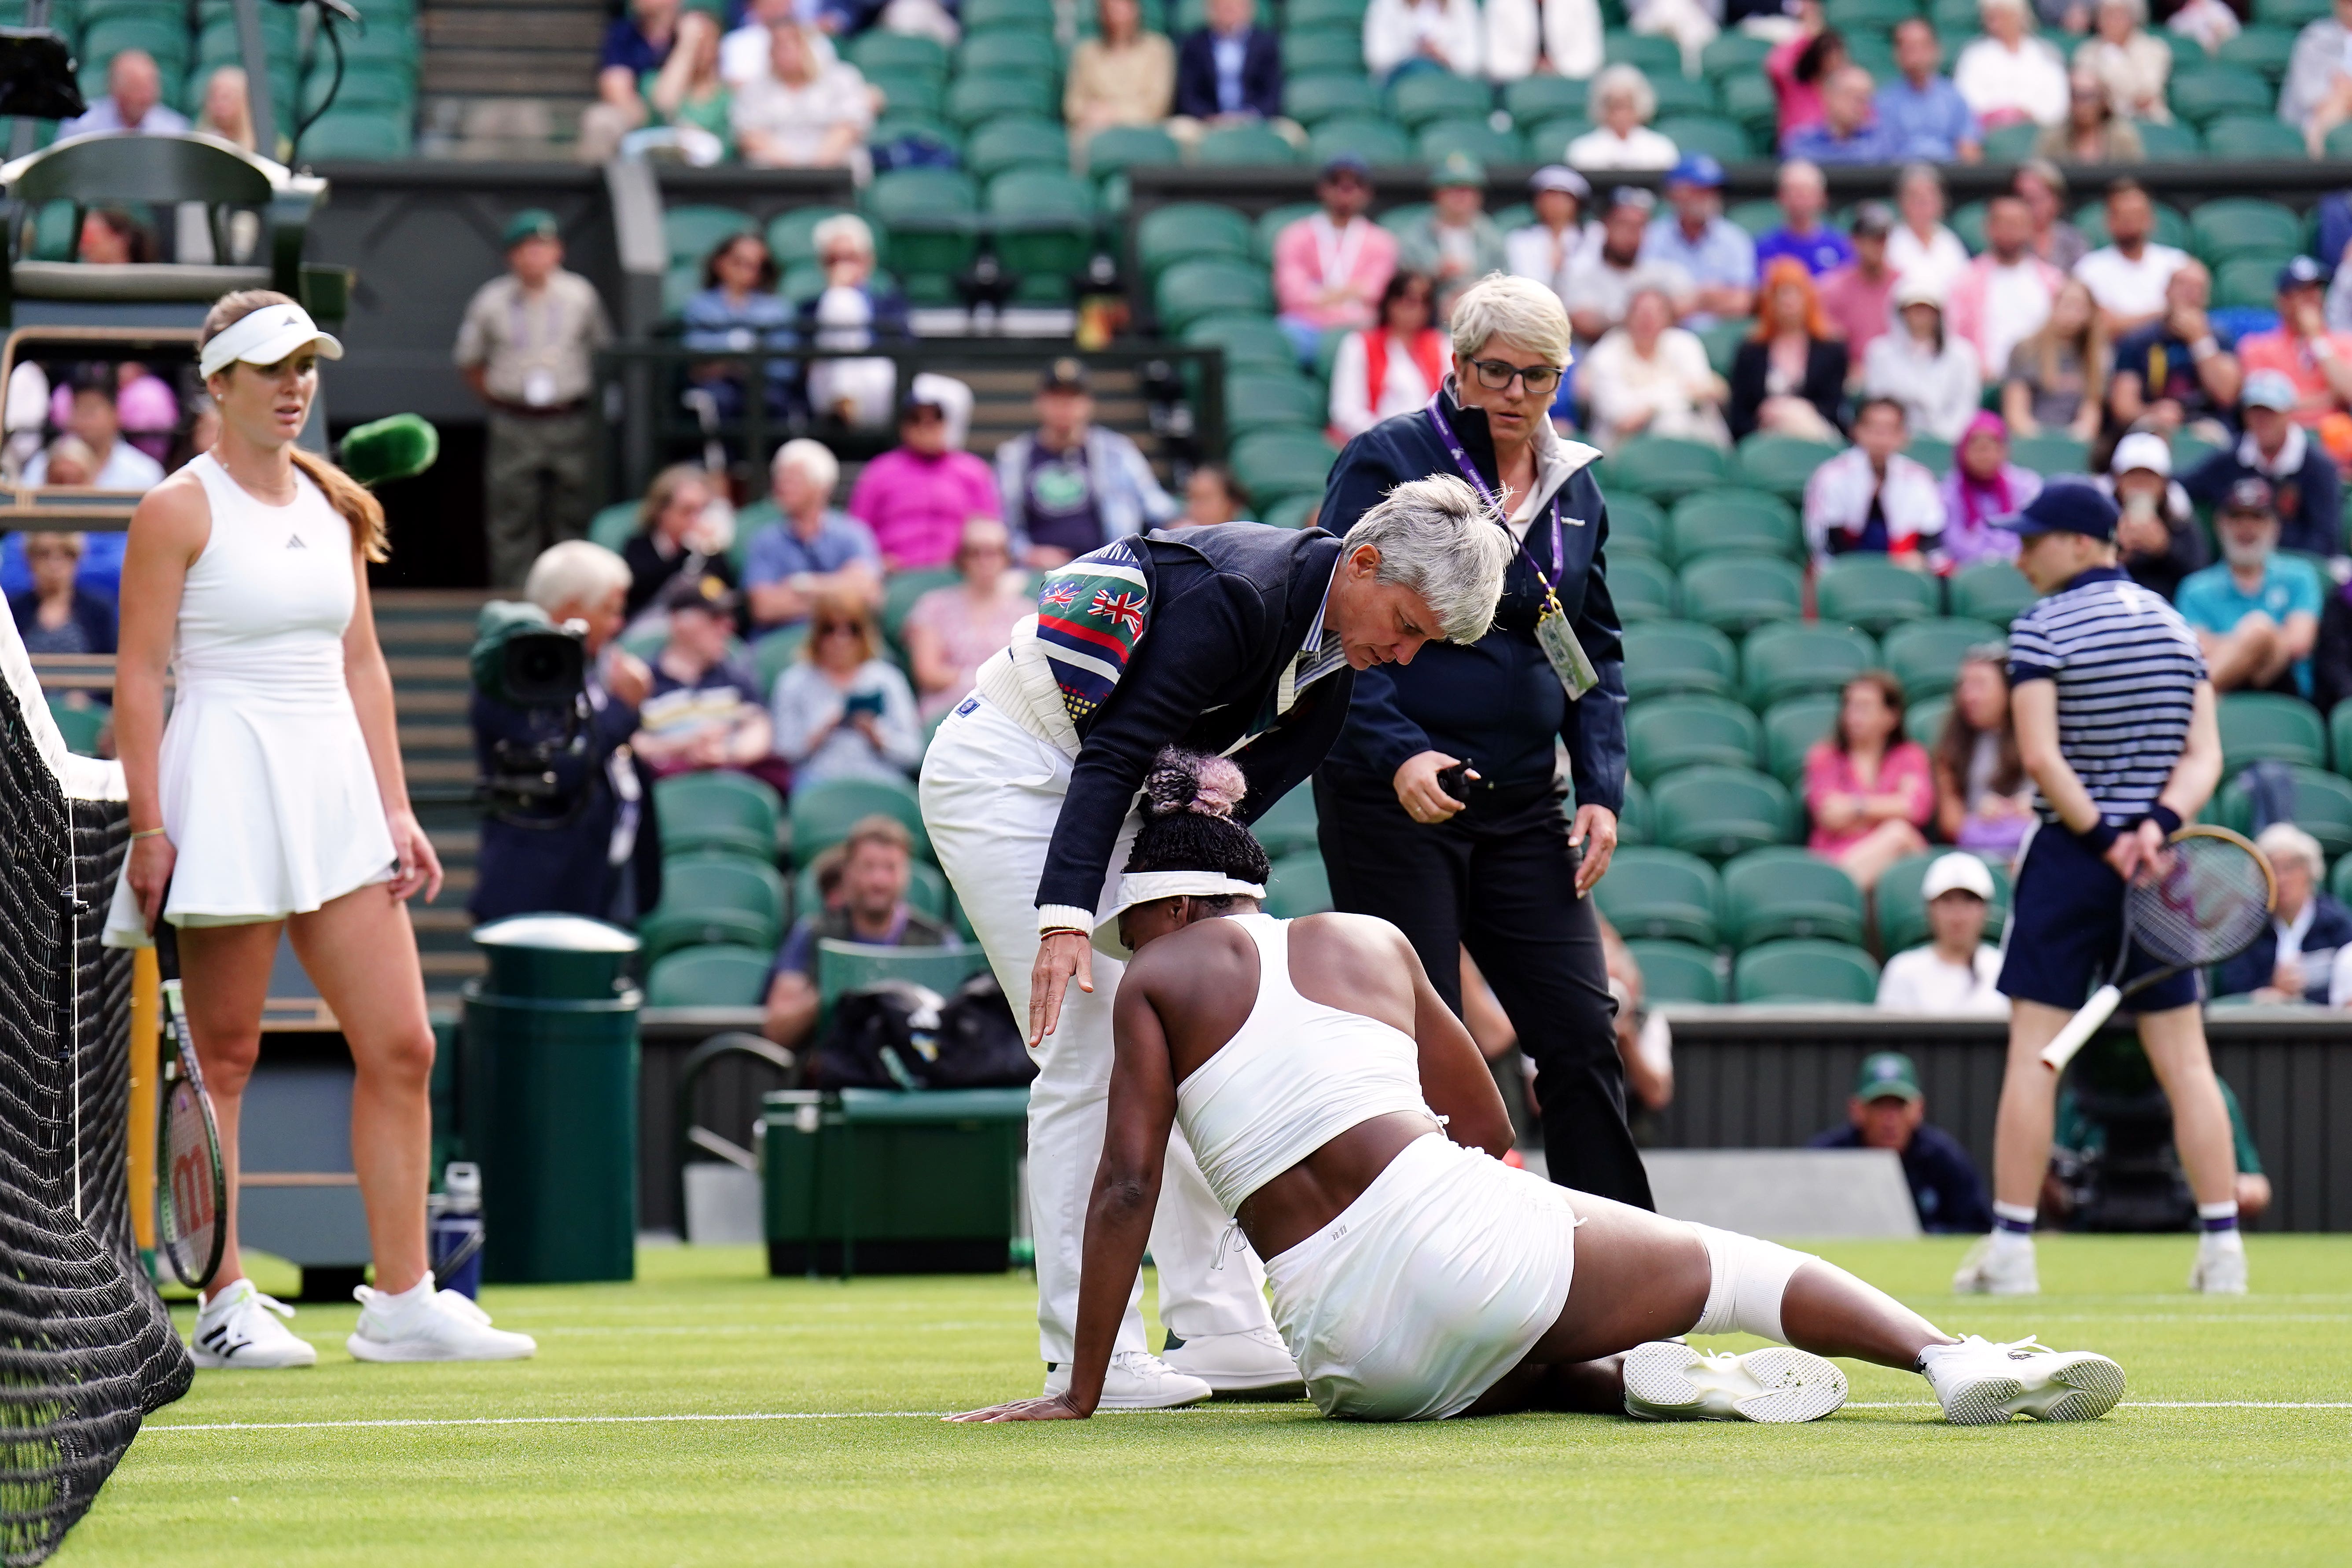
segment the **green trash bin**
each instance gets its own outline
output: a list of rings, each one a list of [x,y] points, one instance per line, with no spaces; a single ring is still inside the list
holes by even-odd
[[[772,1276],[1002,1272],[1010,1267],[1019,1200],[1018,1168],[1025,1140],[1028,1091],[1024,1088],[901,1091],[848,1089],[835,1096],[791,1089],[765,1095],[761,1130],[765,1225]]]
[[[527,914],[492,922],[473,933],[487,957],[488,973],[464,988],[463,1115],[465,1150],[482,1170],[485,1231],[484,1279],[496,1284],[632,1279],[635,1235],[639,993],[625,979],[624,965],[639,945],[635,935],[612,925],[567,914]]]

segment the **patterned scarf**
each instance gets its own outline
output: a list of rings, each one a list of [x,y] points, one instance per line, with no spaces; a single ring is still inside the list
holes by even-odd
[[[1111,697],[1148,624],[1148,582],[1129,542],[1122,539],[1076,559],[1046,575],[1038,600],[1037,641],[1053,673],[1071,723],[1083,727]]]

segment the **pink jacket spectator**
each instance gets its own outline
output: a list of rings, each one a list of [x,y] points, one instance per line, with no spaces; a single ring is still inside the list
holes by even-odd
[[[1935,802],[1930,764],[1927,751],[1916,742],[1905,739],[1887,751],[1874,782],[1866,784],[1857,778],[1851,756],[1828,741],[1817,743],[1807,754],[1804,794],[1810,816],[1817,814],[1821,801],[1832,795],[1901,795],[1905,801],[1905,818],[1923,830],[1932,816]],[[1874,831],[1878,825],[1872,821],[1840,835],[1814,826],[1807,845],[1814,854],[1833,858]]]
[[[1396,267],[1397,241],[1387,230],[1361,216],[1352,219],[1346,229],[1334,231],[1327,216],[1318,213],[1291,223],[1280,231],[1274,248],[1274,285],[1278,313],[1320,329],[1369,327],[1374,323],[1379,300]],[[1346,288],[1349,298],[1328,305],[1320,300],[1328,288]]]
[[[1946,305],[1947,330],[1976,348],[1988,382],[1998,381],[2007,373],[2010,344],[1998,346],[1999,363],[1987,354],[1987,308],[1990,279],[1999,264],[1990,254],[1977,258],[1962,269],[1949,289]],[[2066,275],[2054,266],[2029,253],[2024,259],[2040,280],[2046,293],[2053,300],[2066,281]]]
[[[985,461],[965,451],[949,450],[929,458],[902,447],[887,451],[866,466],[853,491],[846,510],[871,529],[889,571],[940,567],[952,562],[965,521],[974,516],[1001,517],[1001,505],[993,476]]]

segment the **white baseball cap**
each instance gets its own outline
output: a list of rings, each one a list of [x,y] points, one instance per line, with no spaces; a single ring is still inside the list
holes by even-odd
[[[2162,437],[2146,431],[2126,435],[2116,446],[2110,466],[2110,473],[2119,475],[2143,469],[2168,479],[2173,471],[2170,447]]]
[[[315,346],[321,359],[340,360],[344,353],[339,340],[320,330],[301,305],[289,301],[262,307],[238,319],[205,344],[200,356],[200,372],[206,378],[239,362],[264,366],[277,364],[307,347]]]
[[[1928,901],[1952,891],[1967,891],[1990,903],[1994,897],[1995,888],[1989,870],[1981,860],[1970,854],[1956,852],[1943,855],[1930,864],[1921,884],[1922,899]]]

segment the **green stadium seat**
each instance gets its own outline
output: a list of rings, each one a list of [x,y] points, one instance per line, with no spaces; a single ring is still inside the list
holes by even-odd
[[[1485,118],[1494,108],[1493,89],[1482,79],[1463,77],[1442,71],[1416,71],[1396,79],[1388,89],[1388,115],[1415,132],[1432,123],[1449,119]]]
[[[807,866],[824,849],[845,839],[854,824],[871,815],[893,816],[909,830],[919,855],[927,859],[932,856],[914,786],[909,783],[856,779],[838,779],[805,784],[794,790],[788,806],[793,866]]]
[[[1932,750],[1938,741],[1950,709],[1949,697],[1938,696],[1906,704],[1905,730],[1907,736],[1924,747]]]
[[[184,74],[192,51],[192,38],[183,13],[178,18],[150,14],[125,13],[93,19],[84,32],[78,56],[85,65],[101,65],[124,49],[142,49],[154,58],[166,79]]]
[[[2205,142],[2195,127],[2185,122],[2136,121],[2136,126],[2141,137],[2145,152],[2150,162],[2193,162],[2206,156]]]
[[[1652,128],[1670,139],[1683,154],[1705,153],[1725,163],[1742,163],[1756,157],[1755,148],[1746,130],[1738,121],[1717,114],[1685,113],[1661,116]]]
[[[1589,132],[1592,127],[1581,114],[1529,123],[1521,129],[1532,157],[1549,162],[1566,162],[1566,149],[1574,140]]]
[[[1084,182],[1057,168],[1024,166],[1001,173],[989,183],[987,206],[998,260],[1019,279],[1017,299],[1029,302],[1058,303],[1069,299],[1072,279],[1084,269],[1098,246],[1092,189]]]
[[[2302,133],[2269,114],[2250,112],[2228,114],[2204,123],[2201,130],[2207,153],[2217,158],[2276,161],[2307,158]]]
[[[1716,1005],[1722,1000],[1722,987],[1712,952],[1688,943],[1666,941],[1628,941],[1627,947],[1643,977],[1643,997],[1645,1005],[1675,1004]]]
[[[1726,210],[1726,218],[1755,238],[1760,238],[1778,229],[1784,218],[1776,202],[1769,198],[1757,198],[1732,204]],[[1769,85],[1766,90],[1768,102],[1769,99]]]
[[[2273,760],[2316,769],[2326,767],[2328,737],[2318,712],[2310,703],[2299,698],[2271,692],[2240,691],[2221,695],[2217,714],[2223,755],[2223,777],[2232,777],[2246,765],[2257,761]]]
[[[2335,771],[2341,773],[2352,772],[2352,698],[2338,702],[2328,717],[2331,755],[2334,761]]]
[[[1265,911],[1278,919],[1293,919],[1330,910],[1333,906],[1327,870],[1319,852],[1309,850],[1285,856],[1272,865],[1266,886]]]
[[[1631,64],[1654,79],[1681,75],[1682,58],[1679,46],[1670,37],[1613,29],[1603,35],[1603,58],[1606,65]]]
[[[940,79],[921,71],[879,70],[867,76],[867,85],[882,93],[887,120],[902,124],[911,116],[936,121],[943,116],[948,88]],[[882,144],[895,138],[891,133],[877,132],[869,135],[869,142]]]
[[[1628,776],[1625,782],[1622,810],[1620,816],[1620,845],[1648,847],[1654,842],[1653,820],[1654,814],[1647,790],[1638,780]],[[1572,819],[1573,810],[1572,801],[1564,809]]]
[[[340,84],[335,82],[331,71],[314,71],[301,82],[299,100],[306,114],[317,112],[328,105],[330,91],[333,94],[331,111],[374,111],[404,118],[414,113],[417,88],[410,72],[370,66],[348,69]],[[190,79],[191,102],[201,102],[201,94],[213,68],[200,64]],[[284,89],[291,76],[280,78],[273,66],[273,93],[279,103],[292,102],[294,95]]]
[[[1778,110],[1776,95],[1769,80],[1760,70],[1752,74],[1734,75],[1720,79],[1718,98],[1722,115],[1740,124],[1759,145],[1773,145],[1777,128]],[[1774,221],[1760,230],[1750,230],[1760,235],[1778,226],[1777,207]],[[1759,204],[1753,200],[1739,205],[1752,206]],[[1763,199],[1759,205],[1772,206],[1770,200]]]
[[[1630,939],[1676,940],[1709,949],[1717,944],[1721,903],[1720,878],[1714,867],[1696,856],[1675,849],[1647,847],[1621,847],[1593,893],[1601,912],[1621,935]]]
[[[887,231],[890,266],[902,276],[950,277],[971,264],[978,249],[979,189],[969,174],[952,170],[917,168],[885,172],[877,175],[863,195],[867,216]]]
[[[1841,710],[1842,698],[1835,691],[1811,693],[1788,698],[1771,705],[1762,719],[1766,770],[1792,789],[1801,787],[1811,749],[1829,738]]]
[[[47,706],[68,750],[79,755],[96,756],[108,715],[108,710],[95,705],[77,705],[68,702],[58,694],[47,698]]]
[[[1489,163],[1512,163],[1525,162],[1528,152],[1521,138],[1513,132],[1496,130],[1484,120],[1451,119],[1433,122],[1422,129],[1415,141],[1415,157],[1423,163],[1436,164],[1456,153]]]
[[[957,51],[955,71],[957,75],[1027,73],[1051,79],[1060,77],[1064,60],[1050,33],[1031,34],[1015,31],[993,31],[967,37]]]
[[[2332,8],[2327,0],[2256,0],[2252,12],[2256,22],[2267,27],[2294,31],[2310,23],[2329,16]]]
[[[673,775],[656,784],[654,795],[663,854],[667,857],[706,851],[737,853],[765,863],[774,861],[783,806],[778,793],[762,780],[725,770]]]
[[[1053,0],[963,0],[957,13],[966,36],[998,30],[1052,34],[1056,23]]]
[[[1274,301],[1266,271],[1256,264],[1231,259],[1204,258],[1178,261],[1160,275],[1155,289],[1156,305],[1164,328],[1179,333],[1192,321],[1214,315],[1237,314],[1272,315]]]
[[[1311,216],[1320,210],[1318,203],[1283,203],[1260,214],[1252,223],[1252,255],[1270,266],[1281,233],[1293,223]]]
[[[917,72],[927,74],[943,83],[950,73],[950,58],[947,49],[934,38],[895,33],[876,26],[856,36],[842,49],[845,58],[870,78],[877,70]]]
[[[1899,860],[1883,873],[1873,892],[1880,952],[1886,958],[1931,941],[1932,934],[1921,893],[1926,871],[1948,849],[1939,848]],[[1996,891],[1985,932],[1985,941],[1997,942],[2009,910],[2011,884],[2008,871],[1998,858],[1985,860]]]
[[[670,263],[690,262],[699,267],[721,243],[739,235],[757,231],[757,223],[750,215],[732,208],[710,205],[687,205],[667,209],[663,216],[663,233]]]
[[[848,992],[899,981],[917,985],[944,996],[952,994],[966,980],[988,967],[985,954],[975,946],[900,947],[820,939],[816,944],[816,976],[821,1005],[828,1015],[835,1000]]]
[[[1727,699],[1692,694],[1652,698],[1632,707],[1628,716],[1628,736],[1632,772],[1646,784],[1681,768],[1696,765],[1755,767],[1761,744],[1760,726],[1751,710]]]
[[[1134,167],[1171,165],[1181,162],[1181,149],[1165,131],[1154,126],[1118,126],[1097,131],[1085,144],[1087,173],[1097,180]]]
[[[1742,690],[1752,706],[1763,709],[1786,698],[1810,692],[1834,692],[1858,673],[1877,664],[1877,647],[1867,635],[1850,627],[1794,624],[1761,626],[1748,638],[1742,653]]]
[[[1295,430],[1254,431],[1235,442],[1229,457],[1235,478],[1262,507],[1293,494],[1312,492],[1319,497],[1336,454],[1319,434]]]
[[[1014,168],[1036,167],[1066,174],[1070,165],[1068,137],[1061,125],[1055,121],[1020,115],[1008,115],[991,120],[973,130],[967,142],[962,165],[983,182]]]
[[[1706,45],[1701,55],[1701,71],[1711,79],[1722,80],[1748,74],[1761,75],[1763,61],[1773,47],[1769,40],[1742,32],[1727,31]]]
[[[1281,40],[1286,73],[1299,75],[1352,70],[1360,73],[1364,69],[1360,28],[1339,31],[1319,28],[1309,31],[1286,33]]]
[[[1325,27],[1339,29],[1360,29],[1368,6],[1368,0],[1287,0],[1283,14],[1285,29]]]
[[[2029,121],[1997,127],[1985,133],[1982,151],[1987,161],[2001,163],[2013,163],[2031,157],[2042,127]]]
[[[1380,90],[1360,71],[1350,73],[1321,73],[1286,78],[1284,88],[1284,110],[1289,118],[1310,127],[1338,117],[1379,118],[1382,112]]]
[[[737,854],[697,854],[664,858],[660,903],[639,922],[644,960],[649,963],[677,949],[705,943],[735,943],[772,952],[781,940],[788,909],[786,885],[773,867]]]
[[[1171,0],[1167,30],[1171,37],[1182,38],[1208,26],[1207,0]],[[1254,26],[1271,32],[1276,24],[1273,0],[1255,0]]]
[[[333,110],[310,125],[303,133],[299,152],[302,160],[331,160],[376,161],[406,158],[414,152],[413,128],[404,119],[394,120],[363,111],[348,113]]]
[[[1674,619],[1677,613],[1677,587],[1672,572],[1653,557],[1637,552],[1621,551],[1608,563],[1607,584],[1612,604],[1622,623]]]
[[[1651,78],[1651,85],[1658,104],[1654,128],[1662,128],[1667,121],[1688,118],[1717,119],[1718,95],[1712,83],[1703,79],[1685,78],[1677,71]]]
[[[1397,205],[1378,215],[1375,221],[1392,235],[1402,237],[1432,214],[1433,207],[1429,202],[1409,202]]]
[[[1824,20],[1845,35],[1872,33],[1883,35],[1891,34],[1896,25],[1919,14],[1919,7],[1909,0],[1827,0],[1823,9]]]
[[[776,951],[738,944],[699,944],[673,951],[649,965],[645,990],[646,1005],[655,1007],[751,1007],[763,1005]]]
[[[1740,953],[1734,964],[1733,990],[1740,1003],[1797,1005],[1815,1003],[1872,1005],[1876,996],[1877,965],[1863,949],[1846,943],[1812,940],[1790,940],[1766,943]]]
[[[1328,120],[1315,128],[1310,137],[1309,158],[1318,164],[1343,154],[1353,154],[1376,166],[1411,163],[1412,156],[1412,141],[1402,128],[1384,119],[1347,116]]]
[[[631,534],[638,529],[640,504],[637,500],[626,500],[611,504],[600,509],[592,519],[586,535],[591,541],[618,553]]]
[[[2174,71],[2168,84],[2166,99],[2176,116],[2205,129],[2209,149],[2213,147],[2212,123],[2231,116],[2273,117],[2276,94],[2269,82],[2256,71],[2217,62]],[[2285,129],[2273,116],[2269,122]]]
[[[1891,626],[1883,638],[1882,652],[1885,667],[1902,683],[1907,700],[1947,694],[1955,684],[1959,659],[1970,647],[2000,643],[2003,633],[1990,622],[1963,617],[1915,620]]]
[[[1287,374],[1244,371],[1228,374],[1225,384],[1227,421],[1232,428],[1255,430],[1276,426],[1320,430],[1328,419],[1328,401],[1317,384],[1294,372]]]
[[[2328,878],[2328,890],[2341,902],[2352,900],[2352,855],[2337,859]]]
[[[1669,499],[1722,483],[1727,471],[1723,450],[1708,444],[1672,437],[1636,436],[1624,441],[1607,458],[1604,492],[1612,485],[1660,499]]]
[[[2254,252],[2268,256],[2298,254],[2304,247],[2304,220],[2299,214],[2275,202],[2241,197],[2210,200],[2191,210],[2189,220],[2199,255],[2215,265],[2237,256]]]
[[[2273,309],[2275,298],[2275,282],[2282,259],[2275,256],[2240,256],[2215,267],[2212,299],[2215,307],[2258,310]]]
[[[1760,490],[1730,488],[1705,490],[1686,496],[1674,505],[1668,529],[1674,559],[1693,563],[1726,553],[1770,554],[1793,562],[1803,558],[1803,538],[1795,510],[1779,497]]]
[[[1801,500],[1805,485],[1814,469],[1842,448],[1836,447],[1773,434],[1760,434],[1748,437],[1739,447],[1729,475],[1733,480],[1793,501]]]
[[[950,84],[941,106],[948,120],[968,129],[1001,115],[1016,114],[1052,119],[1059,108],[1055,89],[1050,79],[1024,73],[993,73],[959,77]]]
[[[2352,158],[2352,121],[2336,126],[2327,133],[2324,144],[2326,154],[2331,160],[2339,161]]]
[[[1606,547],[1612,563],[1621,553],[1636,552],[1663,560],[1667,554],[1668,527],[1664,512],[1648,498],[1628,493],[1621,493],[1606,498],[1608,533]]]
[[[2038,592],[2017,568],[2006,562],[1984,562],[1955,573],[1948,582],[1952,615],[1982,620],[1999,626],[2006,637],[2008,625],[2039,597]]]
[[[1268,316],[1219,315],[1195,320],[1185,329],[1180,341],[1188,345],[1217,347],[1223,352],[1228,374],[1244,368],[1297,374],[1297,357],[1289,342]]]
[[[1790,791],[1768,774],[1750,769],[1700,765],[1683,770],[1659,781],[1651,790],[1656,837],[1661,844],[1720,861],[1756,848],[1794,841],[1800,835],[1801,813]]]
[[[1213,258],[1246,261],[1252,255],[1252,234],[1247,217],[1230,206],[1208,203],[1179,203],[1152,209],[1136,223],[1135,244],[1139,262],[1149,275],[1156,278],[1179,262]]]
[[[2293,822],[2317,839],[2329,859],[2352,850],[2352,780],[2309,767],[2289,765],[2293,782]],[[2242,775],[2225,785],[2218,799],[2218,814],[2221,824],[2241,833],[2248,833],[2252,825],[2250,785]]]
[[[1810,938],[1859,943],[1863,938],[1864,905],[1860,890],[1842,868],[1801,847],[1768,847],[1744,853],[1723,867],[1723,931],[1728,944],[1740,950],[1781,938]]]
[[[1852,554],[1830,562],[1819,574],[1815,584],[1817,610],[1822,621],[1851,624],[1878,635],[1903,622],[1927,620],[1939,614],[1943,587],[1938,578],[1898,565],[1881,555]]]
[[[1316,849],[1318,843],[1318,815],[1312,787],[1302,783],[1276,800],[1250,827],[1270,857],[1277,859],[1295,852]]]
[[[1206,132],[1195,147],[1195,162],[1202,165],[1226,166],[1290,165],[1298,162],[1298,152],[1290,142],[1267,126],[1246,123],[1216,128]]]
[[[2085,474],[2090,471],[2090,451],[2087,444],[2063,433],[2045,431],[2036,435],[2013,437],[2011,442],[2011,458],[2012,461],[2040,475]]]
[[[1956,43],[1978,31],[1980,14],[1978,0],[1930,0],[1924,9],[1940,35]]]
[[[1803,574],[1794,563],[1779,557],[1749,553],[1710,553],[1683,567],[1679,573],[1680,597],[1685,617],[1738,635],[1773,622],[1791,620],[1802,614]]]
[[[1321,496],[1318,492],[1299,492],[1277,499],[1256,513],[1255,519],[1268,526],[1294,530],[1305,527],[1310,515],[1319,508]]]
[[[761,692],[772,694],[776,681],[787,666],[799,656],[807,640],[808,625],[804,622],[767,633],[752,644],[751,651]]]
[[[2280,81],[2285,74],[2295,41],[2295,32],[2275,26],[2257,26],[2243,28],[2235,36],[2223,40],[2212,58],[2221,62],[2257,72],[2274,84]]]
[[[810,205],[793,208],[771,220],[766,228],[767,242],[781,268],[816,260],[814,230],[820,222],[851,209],[823,205]]]
[[[944,568],[906,570],[892,574],[887,579],[884,601],[878,617],[883,633],[895,645],[901,642],[904,625],[918,601],[932,589],[954,585],[961,580],[956,570]]]
[[[1623,632],[1624,671],[1629,695],[1636,700],[1678,692],[1725,695],[1734,690],[1738,658],[1729,639],[1713,627],[1684,622],[1653,622],[1628,626]]]
[[[1704,328],[1694,330],[1706,349],[1710,368],[1727,379],[1730,376],[1739,347],[1750,337],[1754,323],[1750,317],[1717,321]]]
[[[1532,75],[1507,84],[1502,90],[1503,106],[1517,124],[1533,125],[1554,120],[1585,119],[1590,83],[1586,80],[1546,74]]]
[[[1913,435],[1906,445],[1906,454],[1930,469],[1939,479],[1948,475],[1955,459],[1953,444],[1939,437],[1925,435]]]

